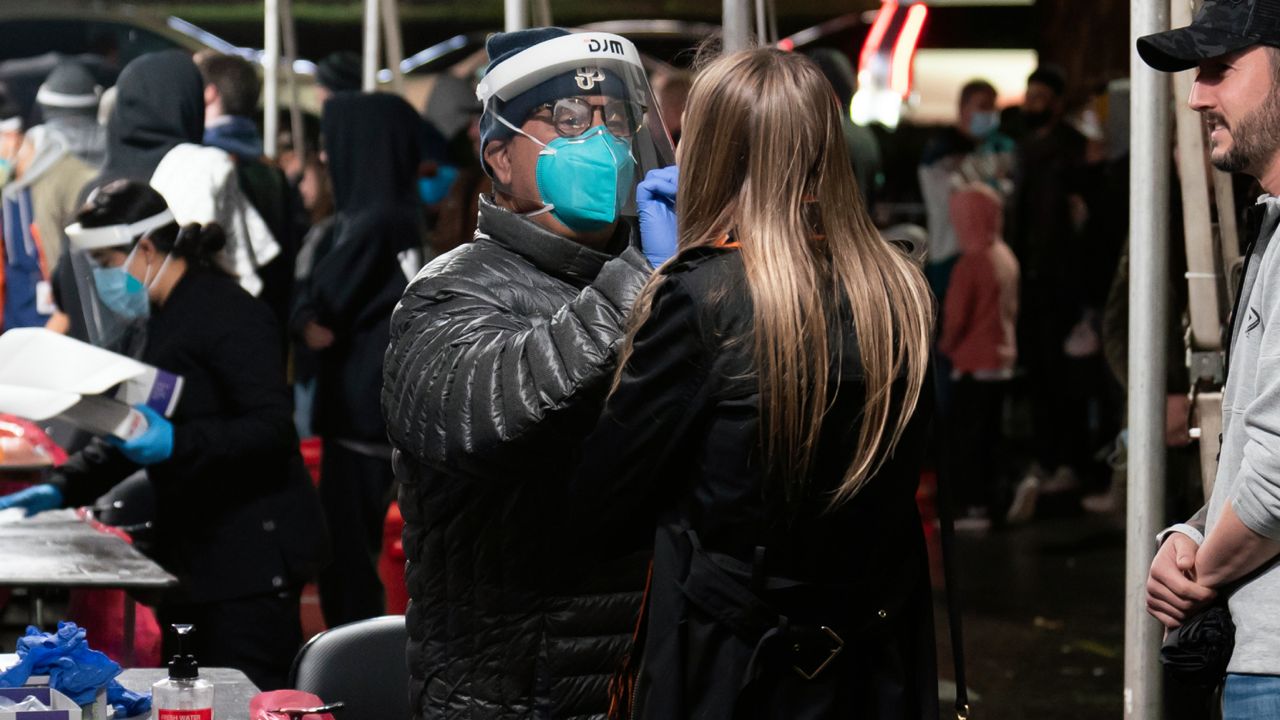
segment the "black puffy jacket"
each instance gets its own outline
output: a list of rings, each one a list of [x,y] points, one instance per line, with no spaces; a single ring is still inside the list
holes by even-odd
[[[596,420],[615,365],[627,312],[653,269],[634,247],[616,255],[598,252],[551,233],[482,199],[477,240],[436,259],[411,283],[393,317],[384,375],[383,408],[396,457],[411,603],[407,614],[411,704],[417,718],[601,718],[607,708],[607,683],[628,646],[640,601],[647,556],[593,566],[572,559],[572,549],[553,538],[581,441]],[[616,241],[624,248],[631,229],[624,225]]]

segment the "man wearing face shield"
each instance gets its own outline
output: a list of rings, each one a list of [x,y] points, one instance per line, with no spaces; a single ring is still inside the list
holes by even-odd
[[[476,240],[435,259],[411,283],[395,313],[384,371],[383,408],[393,446],[405,531],[411,705],[416,718],[598,717],[607,711],[610,678],[629,644],[644,582],[647,557],[590,565],[556,537],[569,474],[583,438],[596,419],[613,373],[629,310],[650,273],[674,251],[674,178],[673,154],[634,46],[621,36],[542,28],[495,35],[488,41],[489,65],[476,93],[485,106],[481,124],[482,164],[494,182],[493,196],[481,196]],[[641,186],[644,203],[636,209],[637,182],[654,170]]]

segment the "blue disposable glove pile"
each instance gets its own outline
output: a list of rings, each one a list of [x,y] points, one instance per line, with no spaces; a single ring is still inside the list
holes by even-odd
[[[44,633],[34,627],[28,627],[24,637],[19,638],[17,645],[18,663],[0,674],[0,687],[18,687],[26,684],[32,675],[49,675],[49,685],[80,705],[87,705],[94,701],[98,689],[106,687],[108,700],[116,708],[116,717],[129,717],[150,712],[150,697],[130,692],[113,679],[121,672],[120,666],[103,653],[91,649],[85,639],[86,631],[72,622],[60,622],[56,633]]]
[[[150,693],[142,694],[129,690],[114,680],[110,680],[107,687],[107,701],[114,709],[114,718],[125,718],[141,716],[149,716],[153,699]]]
[[[673,165],[650,171],[637,186],[636,195],[641,237],[642,251],[655,269],[676,254],[678,237],[675,205],[678,181],[678,166]]]
[[[146,417],[149,426],[143,434],[131,440],[123,440],[109,435],[107,440],[118,448],[130,460],[142,466],[148,466],[168,460],[172,456],[174,439],[173,425],[159,413],[143,403],[134,407]]]
[[[63,498],[60,490],[52,484],[39,484],[11,494],[0,496],[0,510],[17,507],[25,509],[28,517],[44,511],[61,507]]]

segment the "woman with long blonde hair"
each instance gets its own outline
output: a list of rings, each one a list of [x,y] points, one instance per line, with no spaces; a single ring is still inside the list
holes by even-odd
[[[847,157],[835,95],[815,64],[798,55],[760,48],[722,57],[702,70],[692,87],[683,128],[678,186],[678,255],[661,267],[638,300],[615,385],[596,431],[589,439],[572,489],[578,530],[586,529],[593,551],[655,541],[652,578],[632,660],[639,672],[618,675],[614,715],[650,718],[937,718],[937,689],[926,551],[915,499],[928,401],[927,379],[933,308],[924,278],[908,257],[880,237],[863,208]]]

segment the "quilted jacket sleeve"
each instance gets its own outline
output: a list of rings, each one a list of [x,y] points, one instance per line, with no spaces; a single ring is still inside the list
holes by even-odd
[[[421,462],[457,473],[488,477],[503,469],[519,473],[518,462],[528,462],[542,441],[550,443],[552,421],[581,403],[600,399],[614,370],[617,350],[623,338],[627,313],[653,270],[638,250],[632,249],[605,264],[595,279],[550,317],[527,317],[502,298],[510,297],[509,276],[475,260],[477,246],[444,257],[428,268],[409,286],[392,319],[392,337],[385,362],[382,404],[392,443]]]

